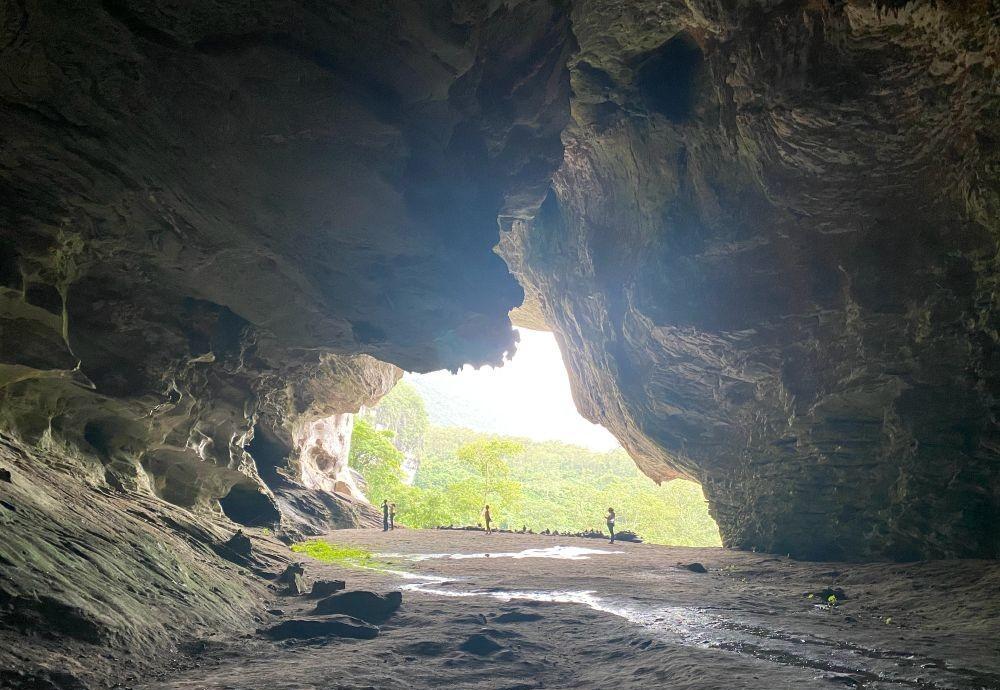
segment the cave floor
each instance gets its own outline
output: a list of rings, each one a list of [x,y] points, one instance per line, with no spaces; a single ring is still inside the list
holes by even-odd
[[[986,561],[946,561],[905,564],[804,563],[773,555],[640,544],[614,544],[590,539],[441,530],[342,530],[330,534],[328,540],[377,551],[380,570],[347,568],[306,560],[307,579],[343,577],[350,588],[404,589],[403,605],[376,639],[269,642],[253,636],[206,640],[191,669],[162,682],[140,686],[145,690],[359,688],[832,688],[1000,688],[1000,564]],[[314,603],[306,598],[280,598],[271,603],[285,612],[275,620],[308,613]],[[485,656],[460,650],[460,646],[476,634],[483,634],[500,648]],[[833,608],[814,592],[841,587],[846,596]],[[695,574],[680,565],[701,562],[709,571]]]

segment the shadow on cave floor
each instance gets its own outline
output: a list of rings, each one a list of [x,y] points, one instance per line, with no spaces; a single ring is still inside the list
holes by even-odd
[[[312,561],[306,564],[307,577],[344,577],[351,587],[403,590],[404,604],[375,640],[290,643],[234,640],[200,660],[201,669],[147,689],[359,687],[396,688],[541,688],[668,687],[677,688],[878,688],[964,689],[999,688],[1000,602],[989,595],[1000,581],[1000,564],[984,561],[945,561],[901,565],[806,563],[761,554],[640,544],[577,549],[573,538],[425,530],[374,531],[346,530],[332,533],[329,539],[377,552],[378,568],[346,569]],[[287,615],[308,613],[308,605],[289,599],[278,603]],[[697,560],[708,570],[698,574],[684,567]],[[829,592],[837,592],[837,605],[828,603]]]

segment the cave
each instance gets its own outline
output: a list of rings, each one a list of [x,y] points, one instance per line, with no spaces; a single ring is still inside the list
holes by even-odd
[[[0,686],[50,688],[227,686],[224,660],[196,682],[165,659],[201,663],[220,634],[244,660],[251,637],[272,652],[287,634],[354,635],[363,654],[332,656],[344,683],[408,688],[396,668],[454,660],[434,678],[439,685],[474,686],[523,661],[545,686],[663,685],[671,668],[703,671],[702,686],[826,687],[831,681],[865,687],[1000,687],[991,640],[999,635],[1000,461],[997,259],[1000,254],[997,9],[994,2],[732,1],[304,2],[179,4],[164,1],[68,3],[8,3],[0,12],[0,125],[5,136],[0,156]],[[648,544],[578,553],[552,535],[496,534],[494,554],[538,549],[545,555],[514,559],[492,592],[475,530],[409,530],[382,537],[380,509],[366,500],[348,465],[353,416],[377,406],[404,374],[500,365],[518,346],[515,326],[553,334],[581,416],[609,431],[642,474],[660,485],[679,478],[700,485],[724,546],[692,552]],[[400,627],[314,617],[293,593],[305,577],[404,591]],[[396,558],[381,573],[312,559],[322,539]],[[404,556],[449,552],[452,542],[464,558],[426,560],[428,581],[391,580],[385,572],[418,570]],[[587,631],[613,641],[616,669],[599,670]],[[264,664],[249,686],[273,687],[290,672]],[[556,655],[547,617],[563,622],[559,629],[573,658]],[[826,662],[794,640],[832,640]],[[774,601],[776,628],[745,602]],[[452,613],[462,648],[440,632]],[[917,660],[896,669],[884,650]],[[665,666],[645,662],[655,654],[681,655]]]
[[[703,66],[703,53],[690,35],[678,34],[647,55],[640,56],[637,63],[635,84],[649,109],[676,123],[681,123],[689,118],[696,99],[696,90],[700,82],[699,73]]]
[[[235,523],[250,527],[272,527],[280,523],[281,514],[270,498],[256,487],[249,487],[242,485],[235,485],[226,495],[218,500],[222,511],[227,517]]]

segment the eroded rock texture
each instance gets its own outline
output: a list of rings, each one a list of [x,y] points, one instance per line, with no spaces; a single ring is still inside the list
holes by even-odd
[[[293,522],[304,508],[315,525],[357,522],[342,505],[306,506],[353,494],[345,468],[347,415],[384,394],[400,375],[396,364],[419,371],[496,361],[514,344],[506,312],[521,300],[521,291],[491,249],[497,238],[497,216],[527,217],[539,206],[561,153],[560,133],[568,113],[568,16],[545,1],[488,7],[480,3],[334,3],[322,7],[300,2],[212,3],[194,8],[155,2],[109,2],[79,5],[51,2],[6,3],[2,11],[0,111],[5,143],[0,156],[0,384],[2,429],[31,444],[53,439],[87,451],[114,486],[150,490],[169,503],[192,508],[215,505],[244,525],[273,524],[286,507]]]
[[[8,629],[24,607],[42,632],[53,632],[60,607],[37,614],[39,593],[83,613],[98,640],[168,640],[151,628],[198,633],[247,621],[250,590],[216,612],[206,611],[221,580],[232,579],[206,544],[225,539],[224,525],[278,528],[284,537],[374,523],[376,512],[358,498],[346,461],[351,414],[387,392],[404,368],[423,371],[499,361],[514,345],[508,315],[523,293],[493,249],[500,217],[529,218],[539,207],[561,158],[561,132],[568,118],[569,78],[564,66],[572,47],[567,9],[542,0],[526,2],[213,2],[27,0],[0,4],[0,440],[0,467],[15,471],[16,488],[1,482],[0,629]],[[130,613],[96,616],[105,600],[135,593],[146,595],[146,623]],[[40,554],[35,544],[66,543],[78,556]],[[184,591],[160,585],[186,571],[198,585]],[[28,651],[10,664],[59,663]],[[65,587],[53,567],[77,578]]]
[[[286,537],[372,522],[345,462],[351,413],[381,397],[406,369],[422,371],[496,362],[514,345],[507,315],[557,332],[583,414],[611,429],[651,478],[687,476],[703,483],[727,545],[828,558],[998,556],[997,304],[997,16],[993,3],[750,2],[460,1],[197,3],[27,0],[0,5],[0,459],[16,481],[0,481],[2,626],[33,624],[87,640],[153,640],[162,649],[178,641],[187,615],[203,629],[247,623],[256,589],[211,612],[182,602],[228,596],[217,549],[236,527],[277,527]],[[131,610],[101,614],[104,599],[138,592],[168,620],[144,622]],[[177,571],[191,574],[193,594],[171,589]],[[493,252],[500,219],[503,255],[524,291]],[[53,628],[69,609],[84,631]],[[149,550],[169,542],[177,558]],[[66,542],[68,553],[35,547]]]
[[[559,337],[581,412],[612,430],[648,475],[660,481],[679,474],[702,482],[726,545],[825,558],[988,556],[1000,555],[1000,431],[997,426],[998,359],[997,316],[998,162],[998,16],[993,3],[722,3],[710,2],[625,3],[591,0],[573,4],[572,19],[579,50],[570,61],[574,99],[563,164],[538,221],[510,223],[502,251],[526,288],[528,317],[548,323]]]

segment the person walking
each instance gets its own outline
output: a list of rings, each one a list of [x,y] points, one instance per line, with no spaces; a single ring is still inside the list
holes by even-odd
[[[492,519],[490,509],[490,505],[486,504],[483,510],[482,515],[484,519],[486,528],[486,533],[491,535],[491,523]]]
[[[389,510],[389,529],[394,531],[394,523],[396,512],[396,504],[394,503],[390,503]]]
[[[613,544],[615,539],[615,523],[616,517],[614,509],[610,506],[606,515],[606,521],[607,525],[610,535],[610,541],[609,543]]]
[[[384,532],[389,530],[390,526],[389,518],[390,514],[390,509],[388,499],[382,501],[383,527]]]

